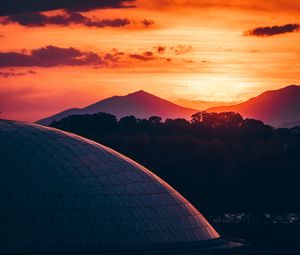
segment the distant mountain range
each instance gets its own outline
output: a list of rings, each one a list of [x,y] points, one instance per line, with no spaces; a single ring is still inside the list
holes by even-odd
[[[290,122],[284,123],[279,126],[279,128],[292,128],[298,126],[300,127],[300,121],[296,121],[294,122]]]
[[[169,118],[184,118],[188,119],[199,110],[187,108],[180,106],[141,90],[124,96],[114,96],[100,101],[96,103],[83,108],[75,108],[69,109],[44,119],[38,121],[39,124],[48,125],[56,121],[71,115],[84,114],[91,114],[99,112],[104,112],[112,114],[119,118],[126,116],[133,115],[138,118],[148,118],[152,116],[159,116],[164,119]],[[242,103],[226,106],[213,107],[205,110],[211,112],[238,112],[245,118],[251,118],[261,120],[265,123],[277,127],[291,127],[296,125],[300,125],[300,86],[292,85],[277,90],[267,91]]]
[[[104,112],[112,114],[119,118],[131,115],[133,115],[138,118],[148,118],[152,116],[159,116],[164,119],[169,118],[184,118],[188,119],[199,110],[187,108],[180,106],[141,90],[136,92],[129,94],[125,96],[114,96],[100,101],[96,103],[83,108],[74,108],[66,110],[52,116],[37,121],[37,123],[44,125],[50,125],[53,121],[57,121],[61,119],[71,115],[86,114],[91,114],[100,112]]]
[[[265,123],[275,127],[283,126],[288,127],[299,124],[300,116],[300,86],[292,85],[276,90],[267,91],[256,97],[250,99],[242,103],[229,106],[214,107],[207,109],[207,111],[214,112],[237,112],[241,114],[244,118],[251,118],[261,120]]]

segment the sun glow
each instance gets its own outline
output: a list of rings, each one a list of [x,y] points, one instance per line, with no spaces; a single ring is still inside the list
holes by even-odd
[[[0,49],[3,59],[0,68],[0,96],[9,95],[9,100],[2,100],[0,107],[5,110],[5,118],[13,115],[12,109],[16,103],[20,110],[19,114],[25,116],[23,119],[34,120],[48,114],[49,108],[55,112],[71,107],[78,107],[114,95],[122,95],[142,89],[175,102],[181,101],[188,107],[206,108],[205,102],[237,102],[245,100],[264,91],[298,83],[299,32],[262,37],[245,36],[244,32],[252,28],[278,24],[294,23],[297,17],[293,4],[289,1],[282,7],[279,3],[270,5],[257,1],[233,1],[227,4],[219,1],[150,1],[141,0],[133,3],[137,8],[100,9],[81,13],[81,20],[66,25],[48,24],[42,25],[26,25],[13,21],[0,25]],[[29,59],[26,63],[9,65],[5,58],[7,52]],[[47,58],[60,51],[67,55],[71,51],[79,56],[72,59],[65,54],[64,59],[58,54],[50,64]],[[42,95],[43,100],[32,101],[32,97],[24,92],[24,88],[29,88],[37,95]],[[32,64],[36,59],[35,52],[44,52],[39,63]],[[50,11],[42,15],[67,15],[61,11]],[[43,50],[48,45],[55,47],[56,52],[48,53]],[[79,95],[65,101],[59,95]],[[32,114],[32,108],[38,109],[39,114]],[[54,99],[56,103],[46,107]],[[202,101],[197,107],[196,101]],[[280,10],[282,15],[275,15]],[[94,21],[101,21],[101,26]]]

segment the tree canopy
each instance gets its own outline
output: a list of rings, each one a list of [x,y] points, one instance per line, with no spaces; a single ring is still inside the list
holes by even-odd
[[[245,212],[286,211],[300,211],[299,199],[300,183],[300,126],[292,129],[275,129],[258,120],[250,119],[244,119],[237,113],[229,112],[217,113],[200,112],[192,116],[191,121],[183,119],[167,119],[163,121],[160,117],[154,116],[148,119],[138,119],[133,116],[128,116],[118,120],[115,116],[104,113],[100,113],[89,115],[74,115],[57,122],[52,122],[51,126],[89,138],[112,148],[126,155],[145,166],[165,180],[197,206],[201,210],[209,213],[229,211]]]

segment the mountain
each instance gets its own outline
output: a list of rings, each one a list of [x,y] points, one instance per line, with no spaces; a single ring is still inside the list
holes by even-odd
[[[267,91],[256,97],[250,99],[242,103],[229,106],[212,107],[206,110],[212,112],[226,112],[231,111],[240,113],[244,118],[252,118],[261,120],[267,124],[277,127],[283,123],[287,123],[299,121],[300,117],[300,86],[292,85],[276,90]]]
[[[91,114],[100,112],[104,112],[112,114],[119,118],[126,116],[133,115],[138,118],[148,118],[152,116],[159,116],[164,119],[169,118],[184,118],[189,119],[191,115],[197,112],[198,110],[187,108],[180,106],[141,90],[136,92],[129,94],[125,96],[115,96],[105,99],[93,104],[83,108],[74,108],[66,110],[52,116],[37,121],[37,123],[44,125],[48,125],[55,121],[59,120],[68,116],[76,114]]]
[[[300,121],[295,121],[293,122],[288,122],[284,123],[279,126],[281,128],[292,128],[297,126],[300,127]]]

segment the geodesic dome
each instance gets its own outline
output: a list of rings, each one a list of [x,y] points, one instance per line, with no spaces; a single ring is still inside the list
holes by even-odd
[[[219,235],[200,213],[184,198],[165,182],[145,168],[132,160],[104,146],[87,139],[65,132],[35,124],[12,121],[0,120],[0,252],[12,254],[22,253],[35,254],[53,253],[58,254],[74,253],[87,254],[91,252],[109,252],[140,252],[184,250],[193,247],[205,247],[217,245],[223,242]]]

